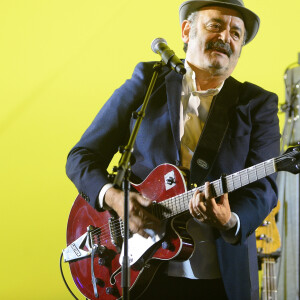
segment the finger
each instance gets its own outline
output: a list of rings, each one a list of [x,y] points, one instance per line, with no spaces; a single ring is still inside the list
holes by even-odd
[[[156,230],[154,231],[158,231],[160,227],[160,220],[152,214],[147,211],[141,206],[137,203],[136,202],[136,206],[137,206],[133,214],[139,221],[140,222],[140,226],[144,229],[146,228]]]
[[[196,217],[196,218],[202,222],[203,223],[209,223],[209,219],[205,214],[201,213]]]
[[[129,226],[132,233],[137,233],[146,238],[150,237],[149,236],[149,234],[144,231],[144,225],[142,221],[139,217],[135,216],[131,216]]]
[[[197,208],[195,204],[196,198],[194,197],[190,200],[189,205],[189,210],[191,214],[194,218],[199,218],[201,215],[202,217],[201,212],[202,211],[197,210]]]
[[[212,199],[211,200],[212,210],[216,211],[217,210],[221,209],[222,207],[224,208],[228,208],[230,207],[228,198],[228,194],[225,194],[218,198],[218,200],[217,202],[214,198]]]
[[[160,220],[159,220],[152,215],[147,213],[146,212],[146,217],[143,218],[143,227],[149,229],[151,229],[155,231],[159,231],[161,224]]]
[[[227,192],[226,194],[223,194],[220,198],[218,202],[218,204],[226,205],[229,204],[228,196]]]
[[[199,202],[198,206],[201,211],[201,212],[206,213],[207,211],[207,201],[205,197],[205,194],[203,193],[201,193],[199,198]]]
[[[202,200],[201,201],[201,197],[202,197],[204,196],[200,193],[198,193],[197,195],[196,193],[193,203],[193,211],[198,215],[204,212],[204,210],[203,212],[200,204]]]
[[[152,200],[144,196],[137,193],[133,192],[133,195],[136,201],[143,206],[146,207],[150,206],[152,204]]]
[[[189,210],[192,215],[193,208],[192,210],[192,205],[193,197],[192,197],[189,202]]]
[[[191,214],[191,215],[195,217],[197,213],[195,213],[195,206],[196,206],[195,204],[197,200],[197,195],[199,194],[199,190],[197,189],[194,193],[192,197],[189,202],[189,210]]]
[[[211,187],[209,182],[205,182],[205,190],[204,188],[205,199],[208,200],[214,197],[212,197]]]
[[[197,207],[195,207],[191,206],[191,208],[190,212],[193,217],[199,219],[201,221],[206,220],[207,218],[206,214],[203,212]]]

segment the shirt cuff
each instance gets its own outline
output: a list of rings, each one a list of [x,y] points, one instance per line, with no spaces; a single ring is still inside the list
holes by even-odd
[[[240,220],[237,214],[233,212],[231,212],[231,217],[229,221],[224,225],[225,229],[220,231],[220,232],[222,236],[225,241],[231,244],[235,244],[238,240],[239,238],[240,224]]]
[[[106,205],[104,205],[104,198],[105,194],[109,188],[113,187],[113,184],[108,183],[110,184],[105,184],[100,191],[98,198],[99,206],[102,209],[107,209]]]

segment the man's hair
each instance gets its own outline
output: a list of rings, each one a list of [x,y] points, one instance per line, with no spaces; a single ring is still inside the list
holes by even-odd
[[[196,33],[196,23],[198,15],[198,14],[200,10],[196,11],[195,11],[190,14],[189,15],[187,19],[190,23],[191,24],[190,37],[193,38],[195,37]],[[244,33],[243,45],[245,45],[245,42],[247,38],[247,34],[246,27]],[[188,48],[188,44],[186,43],[184,43],[183,49],[186,54]]]
[[[190,33],[192,38],[194,37],[196,32],[195,33],[196,29],[196,22],[198,14],[199,11],[195,11],[190,14],[189,15],[187,19],[190,23],[191,24],[191,28]],[[184,45],[183,49],[185,53],[187,52],[188,44],[186,43],[184,43]]]

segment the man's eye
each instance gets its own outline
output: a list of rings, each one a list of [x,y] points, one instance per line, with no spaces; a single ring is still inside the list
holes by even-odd
[[[233,38],[237,40],[240,39],[240,35],[239,32],[234,31],[233,33],[232,31],[232,34]]]
[[[221,24],[208,24],[208,28],[211,30],[219,30],[221,26],[219,25]]]

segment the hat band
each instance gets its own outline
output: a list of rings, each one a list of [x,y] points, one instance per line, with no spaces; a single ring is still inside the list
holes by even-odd
[[[220,4],[229,5],[236,5],[242,7],[244,7],[244,3],[242,1],[236,0],[212,0],[215,2],[220,2]]]

